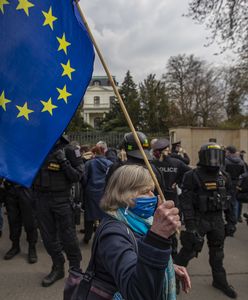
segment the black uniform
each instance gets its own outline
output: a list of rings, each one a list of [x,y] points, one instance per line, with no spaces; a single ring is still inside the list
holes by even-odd
[[[65,250],[70,266],[79,267],[82,258],[76,234],[72,205],[70,200],[71,194],[72,183],[80,181],[83,175],[84,167],[79,149],[71,145],[66,145],[62,139],[54,148],[48,156],[44,164],[41,168],[34,183],[34,187],[36,198],[36,209],[38,222],[44,245],[53,262],[53,267],[63,268],[65,260],[61,250]],[[52,284],[49,281],[49,284],[45,283],[46,286]]]
[[[22,228],[23,224],[27,237],[27,242],[31,245],[35,245],[37,242],[37,224],[34,216],[33,205],[33,195],[31,190],[16,184],[6,181],[5,180],[4,186],[6,191],[4,200],[7,212],[8,217],[10,240],[12,241],[13,245],[17,245],[19,248],[19,244]]]
[[[189,260],[196,256],[201,250],[204,242],[203,237],[207,236],[209,251],[209,261],[212,271],[213,281],[213,285],[217,284],[225,289],[229,288],[226,277],[226,273],[223,264],[224,252],[223,252],[225,236],[225,224],[223,218],[223,210],[225,213],[227,225],[226,226],[227,231],[230,235],[235,229],[235,219],[231,205],[231,197],[227,194],[230,187],[227,176],[219,170],[210,172],[206,167],[199,167],[186,173],[184,178],[182,187],[181,208],[185,218],[186,232],[181,232],[181,240],[182,248],[176,259],[176,263],[179,265],[187,266]]]
[[[209,250],[209,262],[212,270],[213,282],[213,286],[221,291],[231,298],[236,298],[237,294],[233,288],[228,284],[225,270],[223,266],[224,252],[224,241],[226,236],[232,236],[236,229],[235,224],[235,217],[233,213],[230,191],[231,185],[229,175],[219,169],[224,163],[224,151],[220,146],[215,143],[209,143],[200,147],[199,156],[199,162],[197,168],[189,171],[185,173],[182,186],[181,207],[184,216],[186,231],[182,231],[180,236],[182,247],[175,260],[177,264],[187,266],[188,262],[202,250],[205,234],[207,238]],[[223,212],[225,213],[226,224],[224,223]]]
[[[234,211],[236,219],[236,221],[240,218],[241,214],[242,206],[242,204],[237,202],[236,196],[237,192],[236,188],[238,183],[239,178],[244,172],[245,174],[246,169],[244,161],[240,158],[233,155],[228,155],[225,160],[225,165],[224,169],[230,176],[232,184],[232,188],[231,191],[233,199],[234,207]]]
[[[173,158],[169,156],[164,156],[163,161],[157,160],[155,160],[152,162],[155,166],[162,173],[164,185],[164,194],[166,199],[168,199],[173,200],[176,206],[179,206],[178,199],[178,197],[176,189],[176,184],[180,186],[182,182],[183,175],[188,171],[191,169],[191,168],[181,161],[177,159]]]

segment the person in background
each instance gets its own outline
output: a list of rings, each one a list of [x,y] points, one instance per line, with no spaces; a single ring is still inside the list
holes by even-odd
[[[182,147],[181,145],[181,141],[177,141],[179,142],[172,143],[171,152],[171,157],[176,158],[182,161],[187,165],[191,164],[190,163],[190,159],[188,155]]]
[[[126,156],[126,160],[122,161],[119,161],[119,162],[112,165],[108,173],[106,179],[107,183],[109,179],[112,175],[114,171],[124,164],[129,164],[133,165],[134,164],[146,166],[141,152],[136,142],[132,132],[130,132],[125,134],[123,139],[120,145],[120,148],[125,150]],[[137,134],[145,154],[145,155],[150,162],[152,161],[152,157],[150,153],[149,146],[149,142],[147,136],[142,132],[137,132]],[[163,177],[160,171],[152,164],[151,165],[151,166],[156,176],[160,186],[163,191],[164,187]]]
[[[176,207],[180,208],[179,197],[177,191],[178,190],[177,186],[181,187],[182,180],[185,173],[191,169],[191,168],[184,163],[180,159],[173,158],[169,155],[171,150],[169,148],[170,144],[169,140],[165,139],[158,139],[153,145],[153,157],[157,158],[153,160],[152,163],[159,170],[163,176],[164,188],[163,192],[166,199],[174,200],[173,201]],[[172,235],[172,255],[173,259],[176,256],[178,243],[176,235]]]
[[[101,147],[103,150],[105,157],[109,160],[113,162],[111,163],[117,163],[119,160],[117,150],[115,148],[111,148],[107,146],[107,143],[103,141],[100,141],[95,145]]]
[[[106,292],[107,299],[151,300],[176,299],[175,288],[175,273],[183,282],[184,291],[188,292],[191,286],[189,277],[185,268],[173,265],[171,257],[171,242],[170,238],[180,226],[180,222],[178,214],[178,209],[174,207],[174,203],[170,201],[163,203],[158,202],[158,198],[153,194],[154,184],[148,171],[145,167],[136,165],[125,165],[118,168],[112,175],[109,180],[103,197],[100,205],[107,215],[102,221],[100,233],[98,237],[98,242],[94,259],[95,265],[95,274],[90,293],[87,299],[97,299],[98,283],[99,281],[112,288],[112,292]]]
[[[89,150],[91,149],[89,145],[82,145],[80,148],[80,152],[84,162],[85,164],[85,162],[93,157],[93,153]]]
[[[85,174],[83,178],[82,183],[84,191],[84,209],[85,207],[84,216],[84,232],[85,234],[84,239],[84,243],[88,243],[92,236],[94,229],[94,222],[103,218],[104,214],[99,206],[100,201],[102,196],[104,192],[106,176],[109,168],[113,163],[105,157],[103,148],[99,146],[96,146],[91,149],[94,157],[90,160],[85,163]]]
[[[235,147],[231,145],[227,147],[226,146],[225,152],[226,150],[225,164],[223,169],[230,175],[232,184],[232,195],[234,206],[234,210],[236,218],[236,221],[241,222],[242,222],[242,215],[241,217],[242,211],[242,204],[236,200],[237,192],[237,186],[239,178],[242,174],[246,172],[246,167],[244,162],[239,156]]]

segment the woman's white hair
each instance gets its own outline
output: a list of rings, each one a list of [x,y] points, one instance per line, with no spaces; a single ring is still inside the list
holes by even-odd
[[[105,211],[114,211],[121,207],[132,206],[134,202],[133,201],[139,194],[143,194],[150,190],[154,190],[154,184],[149,172],[145,167],[138,165],[125,165],[120,167],[112,174],[106,187],[104,195],[101,201],[101,208]]]

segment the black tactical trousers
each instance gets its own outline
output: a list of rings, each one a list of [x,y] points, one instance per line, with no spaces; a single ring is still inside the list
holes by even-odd
[[[68,195],[61,193],[39,192],[35,192],[36,204],[36,212],[40,231],[44,245],[48,253],[51,257],[54,265],[62,265],[65,261],[62,251],[65,251],[70,266],[79,268],[82,258],[76,234],[73,212]]]
[[[26,233],[28,243],[33,245],[36,244],[38,235],[37,230],[37,223],[34,216],[34,211],[32,206],[33,202],[33,198],[32,193],[28,190],[24,188],[19,187],[17,188],[11,188],[11,192],[8,192],[7,194],[5,203],[8,217],[9,228],[10,236],[10,240],[14,243],[18,244],[20,239],[22,228],[23,224]]]
[[[206,236],[208,244],[209,252],[209,263],[211,267],[212,271],[213,280],[226,285],[226,274],[225,270],[223,266],[224,252],[224,241],[225,237],[224,222],[222,218],[222,213],[214,213],[211,215],[209,215],[205,218],[201,218],[198,223],[197,229],[201,236]],[[197,255],[194,249],[188,245],[183,245],[175,260],[176,264],[180,265],[187,266],[190,260]]]

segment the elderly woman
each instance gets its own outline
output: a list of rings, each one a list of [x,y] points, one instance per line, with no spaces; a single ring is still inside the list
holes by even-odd
[[[175,280],[175,272],[180,277],[184,291],[188,292],[190,288],[190,281],[187,272],[185,268],[173,265],[171,257],[171,242],[170,237],[181,226],[177,209],[171,200],[164,203],[158,203],[158,199],[153,193],[154,185],[148,170],[142,166],[134,165],[124,165],[116,170],[110,178],[101,202],[101,206],[108,216],[101,221],[106,223],[99,234],[96,233],[97,239],[96,250],[94,260],[95,270],[95,280],[93,281],[90,293],[87,299],[101,299],[102,292],[96,282],[99,281],[113,287],[112,293],[106,294],[106,288],[104,294],[107,299],[146,300],[171,300],[176,299]],[[112,219],[112,223],[107,221]]]

